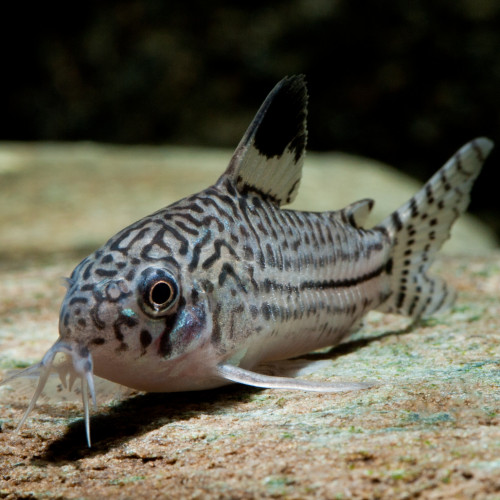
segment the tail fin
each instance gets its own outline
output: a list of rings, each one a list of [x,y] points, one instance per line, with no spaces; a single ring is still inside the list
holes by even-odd
[[[392,295],[378,309],[383,312],[392,312],[417,318],[430,315],[453,304],[456,294],[441,278],[427,276],[426,272],[431,264],[435,254],[449,237],[452,224],[467,208],[470,198],[469,194],[473,184],[479,173],[483,163],[493,147],[493,143],[485,138],[478,138],[466,144],[436,173],[414,197],[384,220],[378,227],[383,230],[387,231],[393,243],[392,258],[388,267],[390,273]]]

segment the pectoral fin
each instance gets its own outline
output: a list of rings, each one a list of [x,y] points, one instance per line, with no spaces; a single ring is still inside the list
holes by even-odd
[[[217,367],[218,374],[223,378],[230,381],[256,387],[275,389],[294,390],[299,390],[312,392],[329,393],[344,392],[365,389],[373,386],[373,383],[363,382],[320,382],[284,377],[265,375],[251,371],[229,364],[219,364]]]

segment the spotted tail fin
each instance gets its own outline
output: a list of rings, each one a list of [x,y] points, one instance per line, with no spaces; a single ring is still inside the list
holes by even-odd
[[[469,204],[471,188],[481,169],[483,163],[493,147],[493,143],[485,138],[478,138],[466,144],[432,177],[418,193],[399,209],[386,218],[378,227],[386,230],[394,243],[391,260],[388,267],[390,271],[392,296],[379,307],[380,311],[398,313],[416,318],[429,315],[452,305],[456,293],[440,278],[426,275],[427,271],[433,260],[436,253],[450,236],[451,227],[460,214],[464,212]]]

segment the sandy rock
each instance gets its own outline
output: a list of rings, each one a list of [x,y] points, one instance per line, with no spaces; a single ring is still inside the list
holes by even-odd
[[[367,498],[477,498],[494,500],[500,492],[500,369],[500,253],[488,250],[489,240],[469,233],[469,239],[481,240],[486,256],[447,257],[437,262],[435,270],[459,290],[459,300],[452,310],[407,330],[407,320],[377,313],[369,314],[362,329],[347,342],[331,350],[313,355],[313,368],[306,377],[318,379],[371,380],[378,384],[367,391],[330,395],[254,389],[235,385],[211,391],[176,394],[137,394],[104,398],[91,420],[93,448],[86,448],[81,402],[60,401],[56,392],[40,403],[19,433],[13,432],[26,407],[33,383],[0,390],[0,498]],[[129,222],[215,180],[230,153],[166,148],[120,148],[91,145],[5,145],[0,170],[0,377],[10,369],[38,360],[57,337],[58,309],[64,293],[59,277],[68,275],[78,258]],[[299,207],[312,209],[335,208],[358,197],[372,196],[384,201],[389,196],[374,194],[377,181],[366,178],[379,167],[339,155],[309,156]],[[327,175],[343,181],[324,207],[332,187],[325,187]],[[349,177],[359,167],[361,181]],[[391,188],[405,199],[404,187]],[[385,214],[401,202],[391,200]]]

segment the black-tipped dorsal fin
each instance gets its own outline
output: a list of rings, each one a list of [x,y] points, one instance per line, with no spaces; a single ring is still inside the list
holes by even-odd
[[[304,75],[285,77],[278,83],[265,100],[243,137],[230,162],[228,168],[219,181],[230,178],[240,193],[253,192],[278,205],[290,203],[296,196],[300,181],[307,136],[307,105],[308,97]]]
[[[344,216],[351,225],[357,228],[361,228],[365,226],[364,225],[374,205],[374,200],[370,199],[363,199],[352,203],[348,205],[342,209]]]

